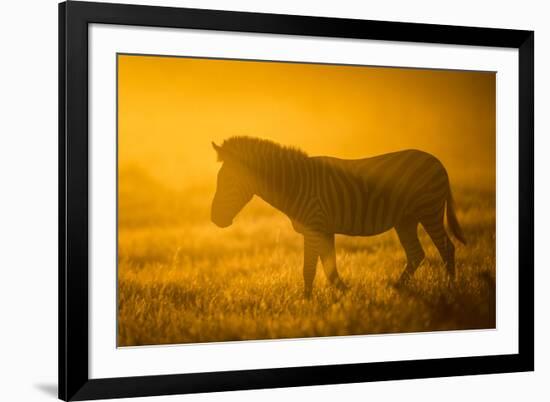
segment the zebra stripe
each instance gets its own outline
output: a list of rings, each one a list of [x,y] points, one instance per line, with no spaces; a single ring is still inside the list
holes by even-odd
[[[356,160],[347,160],[324,156],[311,157],[299,150],[282,146],[269,141],[247,137],[232,137],[219,146],[213,144],[219,160],[224,162],[218,173],[217,187],[212,206],[212,221],[222,227],[229,226],[236,215],[253,196],[257,195],[289,217],[296,231],[304,235],[304,280],[306,298],[311,295],[317,263],[320,258],[328,279],[340,290],[346,288],[337,271],[334,241],[335,234],[375,236],[394,227],[408,260],[399,283],[407,282],[425,256],[417,234],[419,224],[423,225],[441,255],[450,276],[454,278],[455,248],[443,224],[446,208],[449,227],[456,238],[465,244],[464,238],[456,217],[447,172],[439,160],[432,155],[418,150],[407,150]]]

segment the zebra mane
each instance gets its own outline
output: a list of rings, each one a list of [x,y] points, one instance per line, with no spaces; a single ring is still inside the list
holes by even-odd
[[[304,161],[308,159],[307,153],[295,147],[284,146],[270,140],[263,139],[245,136],[235,136],[225,140],[218,151],[218,157],[221,162],[227,159],[234,159],[245,165],[252,168],[264,163],[266,160],[276,164],[285,162],[290,159]]]

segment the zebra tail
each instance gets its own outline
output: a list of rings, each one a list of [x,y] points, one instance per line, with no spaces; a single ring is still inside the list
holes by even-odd
[[[448,225],[453,235],[462,243],[466,246],[466,240],[463,233],[456,216],[453,196],[449,184],[449,188],[447,202],[447,219]]]

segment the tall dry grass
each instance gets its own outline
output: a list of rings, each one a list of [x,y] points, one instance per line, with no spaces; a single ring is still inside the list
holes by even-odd
[[[138,169],[121,170],[119,201],[118,346],[282,338],[470,329],[495,327],[495,192],[467,187],[454,187],[459,220],[469,241],[468,246],[457,246],[457,279],[454,285],[449,283],[434,246],[421,228],[419,233],[428,257],[408,287],[398,290],[393,285],[402,271],[405,261],[404,253],[393,231],[374,237],[355,237],[337,236],[337,263],[342,277],[352,289],[344,295],[329,286],[319,264],[312,301],[303,300],[302,261],[302,238],[293,231],[287,217],[255,199],[239,216],[232,227],[222,230],[209,223],[209,208],[213,188],[195,188],[179,193],[163,187]]]

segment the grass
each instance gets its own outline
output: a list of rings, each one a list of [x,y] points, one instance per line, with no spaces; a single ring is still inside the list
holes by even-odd
[[[132,216],[142,216],[144,205],[134,206],[124,203],[131,198],[121,196],[119,234],[118,299],[118,346],[125,346],[284,338],[495,328],[495,193],[464,188],[454,189],[459,219],[469,243],[465,246],[457,245],[457,281],[451,285],[434,247],[422,228],[420,232],[427,258],[408,287],[398,290],[393,287],[405,264],[404,253],[393,230],[375,237],[355,237],[337,236],[337,261],[340,275],[351,288],[345,295],[330,287],[319,263],[312,301],[303,300],[302,259],[302,238],[293,231],[288,218],[259,201],[253,201],[228,229],[217,229],[208,219],[211,192],[195,197],[193,207],[178,204],[178,195],[162,193],[170,203],[152,208],[146,220],[132,220]]]

